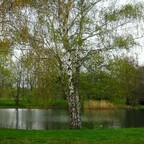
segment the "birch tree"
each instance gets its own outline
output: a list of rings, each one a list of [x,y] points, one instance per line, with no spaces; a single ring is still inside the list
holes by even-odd
[[[66,72],[68,79],[67,88],[68,88],[66,92],[68,100],[70,116],[70,122],[71,128],[81,128],[80,107],[80,98],[78,90],[79,90],[79,74],[82,66],[86,60],[90,58],[92,54],[97,54],[101,52],[111,51],[111,50],[120,48],[121,49],[129,49],[127,48],[132,47],[136,44],[135,40],[135,35],[133,35],[131,27],[135,26],[134,22],[140,18],[141,18],[140,8],[142,8],[140,4],[133,5],[128,4],[120,7],[116,1],[105,1],[101,0],[89,1],[82,0],[78,1],[74,0],[65,1],[59,0],[54,2],[49,2],[49,6],[51,10],[48,22],[49,27],[47,31],[51,34],[50,37],[51,42],[50,44],[53,48],[53,52],[58,56],[60,61],[57,61],[62,64]]]
[[[57,60],[54,65],[58,69],[57,73],[57,77],[63,78],[64,75],[66,75],[66,83],[63,88],[67,96],[69,108],[70,118],[70,127],[73,129],[77,129],[81,128],[81,118],[79,88],[79,74],[85,61],[91,57],[91,55],[96,54],[110,52],[119,49],[125,49],[132,48],[136,43],[135,39],[144,36],[139,32],[142,28],[139,24],[142,20],[142,14],[143,8],[142,4],[134,3],[120,5],[119,2],[121,1],[111,0],[92,0],[88,1],[84,0],[60,0],[52,1],[54,0],[29,1],[25,0],[25,1],[20,0],[20,1],[15,0],[10,3],[7,0],[7,4],[3,3],[2,4],[7,6],[7,10],[11,12],[7,16],[11,22],[8,27],[9,31],[13,33],[11,35],[14,39],[16,35],[17,45],[25,46],[25,48],[29,48],[35,50],[33,44],[38,44],[41,49],[46,48],[50,50],[48,55],[53,57]]]

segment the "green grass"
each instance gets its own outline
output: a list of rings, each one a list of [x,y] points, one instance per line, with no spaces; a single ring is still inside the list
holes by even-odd
[[[20,130],[4,129],[0,129],[0,144],[143,144],[144,142],[144,128],[124,128],[122,129],[101,129],[89,130],[85,129],[79,130],[47,130],[49,131],[43,130],[45,131],[40,130],[36,131],[32,130],[31,131],[25,130]]]
[[[62,108],[67,108],[68,107],[68,103],[67,100],[58,100],[54,102],[52,106],[54,109],[55,107]]]
[[[24,101],[20,101],[18,105],[16,107],[16,105],[14,100],[8,100],[0,99],[0,108],[40,108],[44,109],[51,108],[67,108],[68,106],[67,101],[65,100],[58,100],[54,102],[36,101],[34,101],[27,103],[29,102]]]
[[[27,103],[23,101],[20,101],[18,105],[16,105],[14,100],[0,100],[0,108],[18,108],[16,107],[21,108],[35,107],[39,107],[41,105],[38,103],[33,103],[35,102],[31,103]]]
[[[15,107],[15,103],[14,100],[0,100],[0,108],[8,108]]]

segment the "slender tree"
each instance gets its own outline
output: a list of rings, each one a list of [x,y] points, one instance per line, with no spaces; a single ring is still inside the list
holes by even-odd
[[[45,19],[47,20],[49,26],[48,30],[50,33],[51,47],[53,47],[52,51],[58,56],[60,61],[57,61],[62,64],[66,70],[66,73],[68,77],[67,95],[69,107],[71,128],[81,128],[80,107],[80,99],[78,89],[79,91],[79,75],[80,69],[83,64],[92,54],[96,53],[103,52],[118,48],[127,49],[132,46],[136,44],[131,34],[122,30],[129,29],[128,24],[132,22],[139,17],[141,17],[139,11],[140,5],[131,5],[129,4],[121,7],[114,4],[114,1],[106,3],[106,1],[99,0],[95,1],[90,1],[88,2],[84,0],[77,1],[73,0],[67,1],[58,0],[57,2],[53,2],[49,3],[50,11],[49,19]],[[106,5],[105,7],[102,5]]]

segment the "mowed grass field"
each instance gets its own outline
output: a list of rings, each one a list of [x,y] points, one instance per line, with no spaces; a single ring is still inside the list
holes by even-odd
[[[127,128],[113,129],[109,128],[105,129],[104,128],[91,130],[90,129],[72,130],[23,130],[5,129],[1,128],[0,131],[0,144],[144,144],[144,128]]]

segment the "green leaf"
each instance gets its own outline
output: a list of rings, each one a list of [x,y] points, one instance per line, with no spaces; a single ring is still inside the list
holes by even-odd
[[[134,39],[130,34],[129,36],[125,37],[119,36],[114,39],[114,45],[120,48],[126,48],[126,49],[130,47],[131,46],[137,45],[136,44],[136,43]]]
[[[105,16],[105,20],[108,21],[117,21],[118,19],[118,15],[114,12],[116,11],[113,12],[108,14],[108,12]]]
[[[143,6],[139,5],[138,4],[133,6],[133,5],[132,5],[129,4],[125,6],[120,10],[121,16],[127,17],[136,18],[140,16],[141,16],[141,14],[140,10],[142,7]]]

